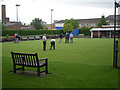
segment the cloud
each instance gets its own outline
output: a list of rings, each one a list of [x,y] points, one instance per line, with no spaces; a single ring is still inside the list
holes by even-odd
[[[112,2],[73,2],[68,4],[74,5],[77,6],[75,5],[81,6],[85,6],[94,7],[107,8],[113,8],[114,3]]]
[[[70,5],[77,6],[83,6],[94,7],[107,8],[113,8],[114,4],[114,0],[50,0],[50,1],[55,3],[55,4],[59,3],[60,4]],[[115,0],[118,1],[120,0]]]
[[[29,23],[36,17],[42,19],[42,20],[48,22],[46,23],[51,23],[51,13],[50,9],[54,9],[53,14],[53,20],[57,20],[75,18],[73,19],[90,18],[95,18],[100,17],[104,14],[106,16],[113,14],[113,0],[4,0],[3,3],[4,4],[6,5],[6,16],[10,18],[11,21],[16,21],[16,4],[20,4],[20,6],[18,10],[19,12],[19,19],[20,21],[25,23]]]

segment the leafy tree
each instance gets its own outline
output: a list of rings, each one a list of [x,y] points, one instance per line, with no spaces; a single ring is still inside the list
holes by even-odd
[[[102,25],[108,25],[108,22],[106,22],[106,18],[103,16],[102,16],[100,21],[97,23],[97,27],[100,27],[101,29]]]
[[[65,24],[71,23],[70,20],[66,19],[65,22]]]
[[[31,25],[32,25],[37,29],[43,29],[42,20],[43,19],[35,18],[36,19],[32,20]]]
[[[73,32],[73,27],[69,20],[66,19],[65,22],[63,29],[64,32]]]
[[[70,21],[73,27],[73,29],[78,29],[79,27],[79,22],[76,20],[72,18],[71,17]]]

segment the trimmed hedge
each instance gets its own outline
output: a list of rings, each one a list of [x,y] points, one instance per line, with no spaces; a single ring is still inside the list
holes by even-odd
[[[51,35],[51,30],[18,30],[18,34],[21,36],[32,35],[43,35],[44,34]],[[17,30],[3,30],[2,32],[2,36],[7,36],[5,35],[13,36],[16,32],[17,34]],[[52,34],[58,34],[63,33],[63,30],[52,30]]]
[[[80,27],[79,33],[82,34],[86,35],[90,35],[90,29],[93,27],[88,28],[90,27],[82,27],[81,29]]]

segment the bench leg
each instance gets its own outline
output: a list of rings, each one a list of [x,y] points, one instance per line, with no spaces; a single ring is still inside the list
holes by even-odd
[[[45,71],[47,75],[48,73],[48,62],[49,61],[45,60],[45,64],[46,62],[45,67]]]
[[[14,64],[13,68],[13,72],[16,73],[16,65]]]
[[[48,74],[48,66],[46,62],[45,71],[46,69],[46,74]]]
[[[24,70],[24,66],[22,66],[22,70]]]
[[[40,76],[40,66],[39,68],[38,66],[37,71],[38,76]]]

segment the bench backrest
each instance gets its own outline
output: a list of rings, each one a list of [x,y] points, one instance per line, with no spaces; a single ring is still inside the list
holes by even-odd
[[[19,53],[15,53],[11,52],[12,57],[13,61],[14,64],[21,63],[25,65],[28,65],[29,62],[29,66],[35,66],[39,65],[38,58],[38,57],[37,53],[33,54]]]

